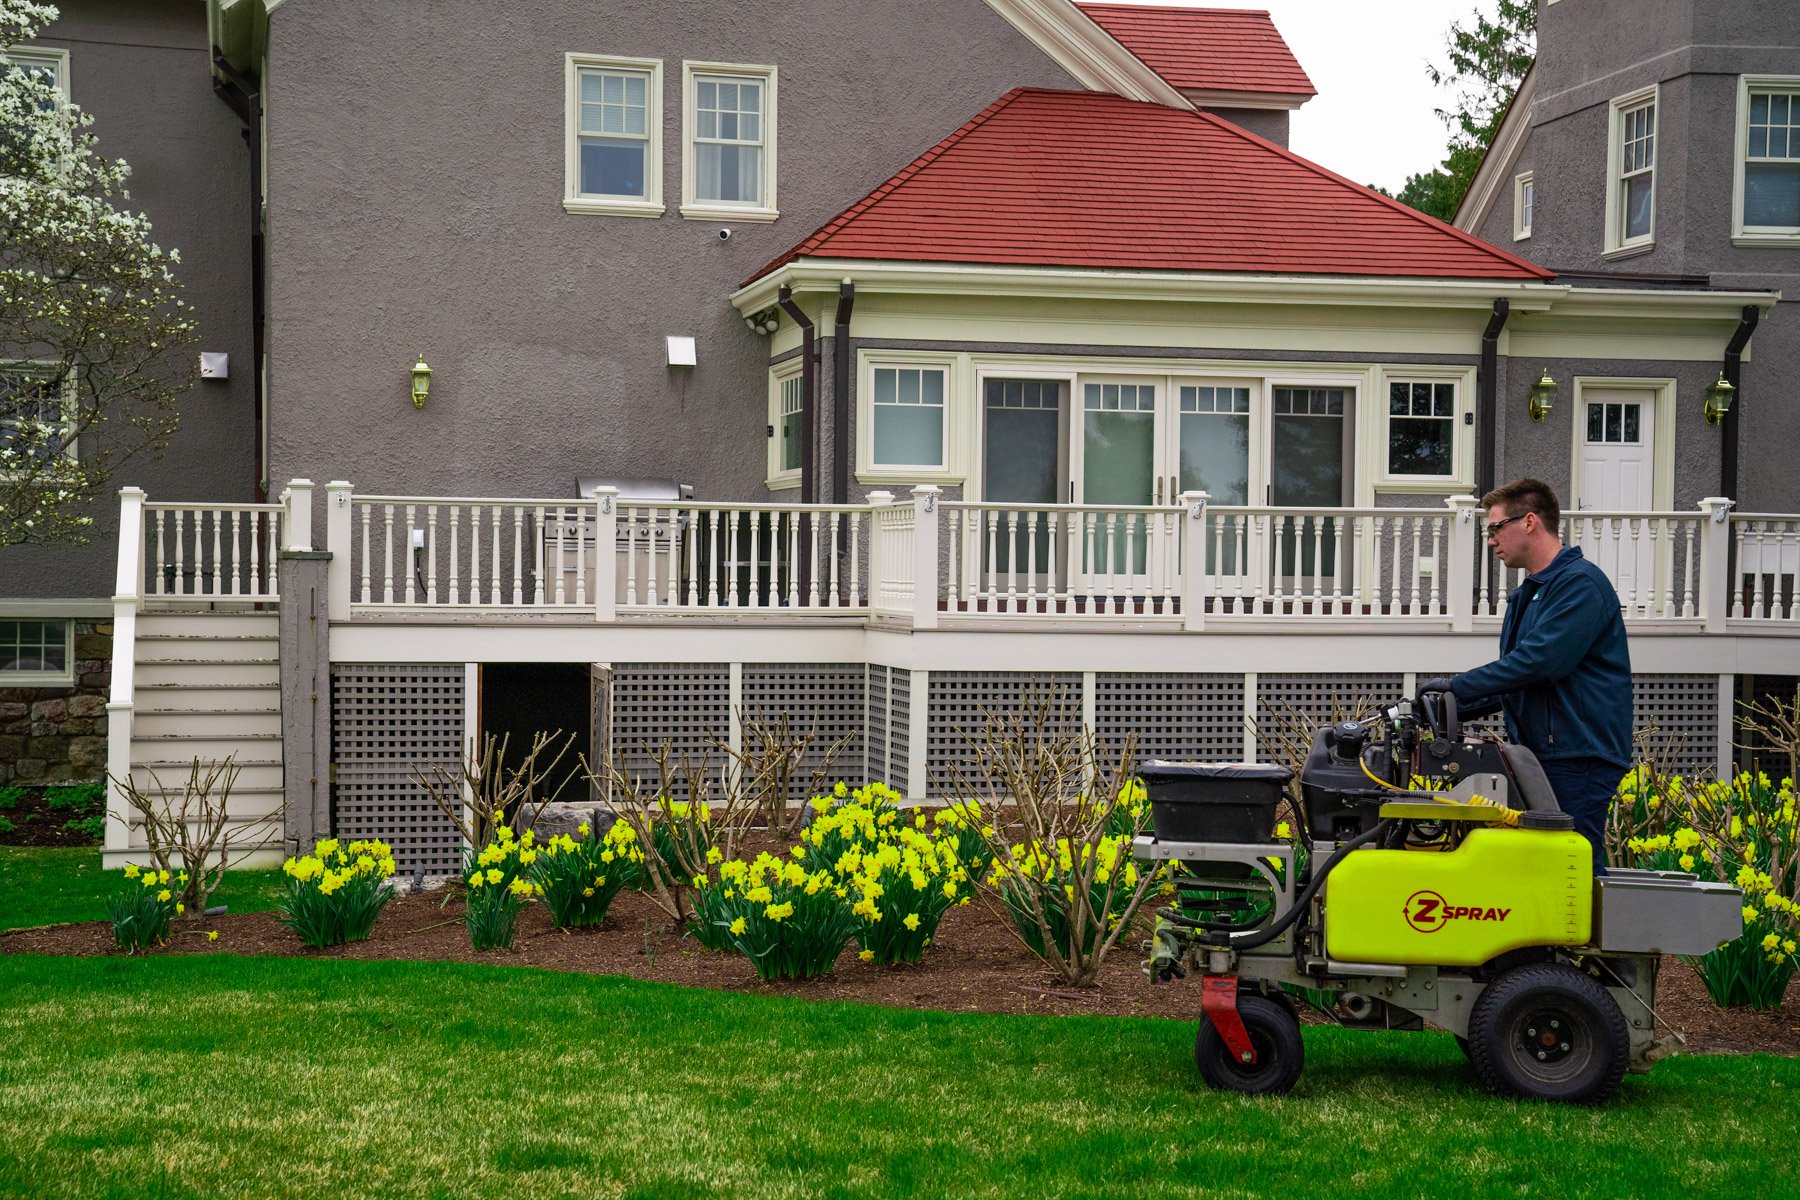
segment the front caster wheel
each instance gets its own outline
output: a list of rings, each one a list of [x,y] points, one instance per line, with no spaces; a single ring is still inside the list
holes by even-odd
[[[1469,1044],[1471,1061],[1480,1079],[1499,1094],[1578,1104],[1598,1104],[1616,1091],[1627,1065],[1630,1047],[1627,1025],[1613,997],[1590,975],[1562,964],[1531,964],[1502,974],[1479,997],[1470,1015]]]
[[[1212,1088],[1250,1094],[1285,1094],[1293,1088],[1303,1067],[1303,1044],[1298,1020],[1288,1006],[1257,993],[1244,991],[1238,995],[1238,1009],[1256,1056],[1255,1064],[1245,1064],[1232,1055],[1210,1020],[1201,1019],[1196,1045],[1196,1061],[1202,1077]]]

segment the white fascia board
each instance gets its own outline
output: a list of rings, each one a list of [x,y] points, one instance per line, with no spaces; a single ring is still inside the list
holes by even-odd
[[[1782,297],[1779,291],[1710,291],[1702,292],[1604,287],[1586,288],[1570,287],[1567,295],[1554,306],[1554,315],[1572,317],[1617,317],[1652,316],[1666,320],[1738,321],[1743,307],[1754,304],[1766,315]]]
[[[1489,280],[1439,280],[1410,278],[1119,271],[817,259],[799,259],[734,292],[730,300],[741,313],[754,312],[771,303],[780,286],[791,286],[795,293],[835,291],[842,279],[852,278],[860,290],[879,292],[1008,296],[1072,299],[1125,299],[1166,301],[1415,307],[1421,306],[1490,309],[1495,298],[1508,298],[1515,312],[1543,311],[1572,289],[1552,282]]]
[[[1535,94],[1535,61],[1521,81],[1504,118],[1467,189],[1451,224],[1457,229],[1473,234],[1499,197],[1503,185],[1509,177],[1509,170],[1529,130],[1529,117]]]
[[[1272,110],[1296,110],[1314,97],[1287,93],[1240,91],[1213,89],[1185,88],[1181,93],[1199,108],[1224,108]]]
[[[1158,104],[1177,109],[1190,109],[1194,107],[1181,93],[1067,0],[987,0],[988,5],[1087,89],[1113,93],[1125,98]]]

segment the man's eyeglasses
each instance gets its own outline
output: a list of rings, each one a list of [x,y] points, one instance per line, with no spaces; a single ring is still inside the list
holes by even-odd
[[[1506,518],[1500,521],[1487,524],[1483,536],[1491,537],[1497,534],[1500,530],[1513,523],[1519,521],[1532,514],[1528,512]]]

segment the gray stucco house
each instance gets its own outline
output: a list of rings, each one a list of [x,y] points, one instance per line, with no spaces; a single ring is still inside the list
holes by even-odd
[[[661,740],[693,754],[778,711],[844,751],[833,770],[938,795],[986,710],[1050,695],[1063,719],[1162,755],[1235,759],[1264,753],[1259,728],[1290,707],[1313,714],[1487,658],[1509,582],[1481,548],[1472,496],[1502,477],[1536,473],[1570,492],[1570,533],[1613,574],[1636,632],[1639,718],[1696,768],[1729,760],[1729,709],[1741,674],[1800,671],[1787,622],[1800,518],[1735,516],[1720,482],[1731,461],[1763,514],[1800,508],[1765,449],[1778,426],[1712,425],[1702,408],[1746,314],[1778,329],[1776,286],[1751,270],[1712,279],[1602,276],[1493,226],[1445,227],[1287,152],[1288,113],[1321,102],[1266,14],[1027,0],[940,0],[928,9],[805,0],[743,15],[702,4],[579,3],[358,5],[328,0],[213,0],[204,10],[218,100],[208,144],[260,187],[253,314],[262,478],[213,491],[152,477],[124,498],[110,605],[121,643],[107,707],[113,773],[163,771],[192,756],[239,755],[246,824],[285,806],[286,837],[379,832],[411,867],[453,864],[454,838],[412,779],[415,768],[452,765],[485,733],[561,727],[633,770]],[[1566,0],[1547,9],[1538,78],[1549,78],[1559,23],[1592,7]],[[1682,207],[1658,211],[1653,255],[1680,254]],[[122,810],[108,828],[109,861],[132,854],[139,835]],[[1744,406],[1761,386],[1744,345]]]

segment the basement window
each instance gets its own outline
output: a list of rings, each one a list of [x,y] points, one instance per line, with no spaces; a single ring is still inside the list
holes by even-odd
[[[72,622],[64,620],[22,619],[0,619],[0,680],[12,686],[67,686],[73,684]]]

